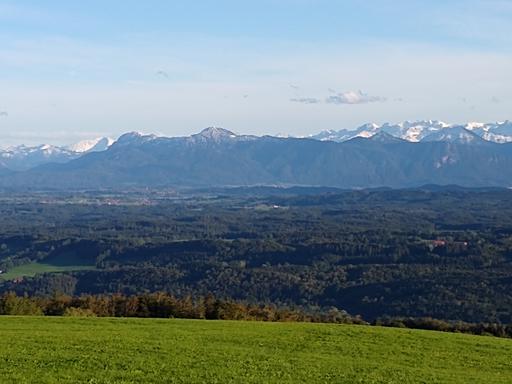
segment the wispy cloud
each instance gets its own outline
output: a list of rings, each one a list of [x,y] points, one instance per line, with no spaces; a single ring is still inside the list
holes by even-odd
[[[327,97],[326,102],[330,104],[362,104],[378,102],[383,102],[387,99],[379,96],[372,96],[368,94],[364,93],[360,90],[358,91],[350,91],[338,93],[334,95]]]
[[[337,92],[333,89],[329,88],[328,91],[332,94],[322,99],[314,97],[301,97],[291,98],[290,101],[299,103],[308,104],[318,104],[322,103],[331,104],[346,104],[351,105],[373,103],[380,102],[384,102],[388,99],[378,96],[372,96],[361,91],[357,91]]]
[[[321,103],[321,100],[316,98],[306,97],[304,98],[293,98],[289,100],[292,102],[294,102],[308,104],[316,104]]]

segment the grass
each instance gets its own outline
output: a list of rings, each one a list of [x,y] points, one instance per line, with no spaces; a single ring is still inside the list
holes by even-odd
[[[12,280],[17,278],[30,277],[43,273],[55,273],[71,271],[88,270],[95,269],[95,257],[87,257],[81,256],[73,252],[60,253],[62,254],[55,255],[40,262],[36,262],[20,265],[12,268],[0,275],[0,281]]]
[[[0,317],[0,383],[260,383],[512,383],[512,340],[487,337],[413,330],[358,326],[337,325],[184,320],[75,318]]]
[[[0,275],[0,281],[12,280],[12,279],[24,277],[32,277],[40,273],[54,273],[70,271],[85,270],[93,269],[94,266],[66,265],[58,265],[46,263],[29,263],[12,268],[5,272]]]

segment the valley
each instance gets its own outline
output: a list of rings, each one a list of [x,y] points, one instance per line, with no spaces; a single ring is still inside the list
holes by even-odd
[[[327,313],[333,307],[369,321],[387,317],[431,317],[443,320],[511,324],[510,297],[512,265],[512,191],[505,189],[472,189],[426,186],[420,189],[347,191],[331,189],[291,188],[261,188],[142,192],[85,194],[78,200],[65,194],[47,194],[5,198],[0,210],[3,217],[0,241],[0,294],[12,291],[20,294],[51,296],[56,293],[74,296],[90,294],[135,294],[163,291],[182,297],[203,297],[211,293],[220,298],[255,304],[267,303],[282,307],[297,308],[312,313]],[[119,203],[110,205],[103,202],[114,200]]]

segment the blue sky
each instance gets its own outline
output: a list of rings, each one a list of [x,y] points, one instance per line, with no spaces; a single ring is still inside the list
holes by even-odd
[[[60,144],[102,135],[116,136],[123,132],[134,130],[169,135],[186,135],[211,125],[222,126],[240,133],[304,135],[326,129],[354,128],[362,123],[426,119],[439,119],[451,122],[506,120],[512,117],[512,0],[392,1],[261,0],[256,2],[230,1],[51,1],[0,1],[0,145],[47,142]]]

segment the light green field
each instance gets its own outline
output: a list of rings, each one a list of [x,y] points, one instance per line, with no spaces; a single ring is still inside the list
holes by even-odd
[[[361,326],[183,320],[71,318],[0,317],[0,383],[247,383],[494,383],[512,383],[512,340],[487,337],[422,331]]]
[[[32,277],[40,273],[51,273],[70,271],[74,271],[92,269],[95,267],[91,266],[78,266],[60,265],[56,265],[41,263],[29,263],[12,268],[6,272],[0,275],[0,280],[11,280],[16,278],[27,277]]]

